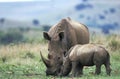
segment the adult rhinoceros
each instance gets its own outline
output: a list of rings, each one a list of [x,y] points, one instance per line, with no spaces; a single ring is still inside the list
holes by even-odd
[[[84,44],[89,43],[89,33],[88,28],[84,25],[78,22],[74,21],[69,18],[64,18],[66,19],[63,19],[57,24],[51,27],[49,31],[47,32],[43,32],[43,35],[46,40],[48,40],[48,52],[49,50],[48,56],[48,60],[46,59],[41,55],[41,57],[43,61],[47,68],[46,73],[46,75],[57,75],[57,74],[60,70],[60,68],[63,62],[63,57],[66,52],[67,51],[73,46],[77,44]]]

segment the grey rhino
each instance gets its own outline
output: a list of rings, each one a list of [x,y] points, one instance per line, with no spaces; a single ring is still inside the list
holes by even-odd
[[[61,65],[61,70],[59,74],[59,76],[67,76],[71,71],[72,68],[72,76],[81,76],[83,73],[83,66],[91,66],[95,65],[96,67],[95,74],[97,74],[97,75],[101,73],[101,65],[103,65],[104,63],[106,70],[106,72],[109,76],[111,72],[110,63],[110,56],[107,50],[103,47],[99,45],[93,44],[85,44],[83,45],[76,45],[71,48],[66,54],[69,54],[64,58],[64,62],[62,66]]]
[[[47,68],[46,71],[46,75],[56,75],[56,71],[57,72],[59,71],[61,66],[63,62],[63,58],[62,60],[64,54],[67,51],[73,46],[77,44],[84,44],[89,43],[89,33],[88,28],[84,25],[80,23],[73,20],[72,21],[69,17],[64,19],[63,19],[58,23],[56,25],[52,26],[48,32],[43,32],[43,35],[46,40],[48,40],[48,51],[49,51],[48,55],[48,59],[45,59],[44,64],[45,64]]]

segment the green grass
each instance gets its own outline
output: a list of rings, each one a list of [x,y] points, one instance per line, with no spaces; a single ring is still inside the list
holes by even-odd
[[[28,77],[29,79],[30,77],[33,78],[44,78],[45,76],[44,70],[45,68],[43,64],[41,63],[43,62],[36,62],[35,64],[31,65],[25,65],[21,64],[23,65],[17,64],[9,64],[7,63],[0,65],[0,79],[8,79],[6,78],[13,79],[17,79],[15,78],[20,79],[22,79],[20,78],[25,79]]]
[[[103,45],[109,50],[111,58],[111,67],[112,69],[111,76],[107,76],[106,73],[105,68],[106,67],[102,66],[102,71],[100,75],[94,75],[95,70],[95,66],[91,67],[84,68],[84,75],[81,77],[77,77],[73,78],[69,76],[65,77],[58,77],[50,76],[46,76],[45,72],[46,68],[42,61],[41,60],[39,52],[42,51],[43,55],[46,56],[47,56],[47,45],[48,44],[39,42],[29,43],[24,43],[12,45],[0,45],[0,79],[120,79],[120,51],[119,47],[120,41],[117,40],[120,39],[120,37],[118,36],[105,36],[101,35],[100,37],[96,36],[93,37],[91,42],[95,43],[99,43]],[[113,47],[115,46],[117,47],[113,50],[110,48]],[[115,39],[115,43],[114,44],[110,44],[114,42]],[[114,37],[114,40],[113,39]]]

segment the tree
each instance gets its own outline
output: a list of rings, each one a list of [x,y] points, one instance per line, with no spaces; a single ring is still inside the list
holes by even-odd
[[[33,25],[37,26],[40,25],[39,20],[35,19],[33,21]]]
[[[0,21],[1,26],[3,26],[3,25],[5,21],[5,19],[3,18],[1,18]]]

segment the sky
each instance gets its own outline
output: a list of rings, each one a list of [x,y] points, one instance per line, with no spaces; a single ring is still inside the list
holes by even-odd
[[[0,0],[0,2],[19,2],[32,1],[39,1],[37,0]],[[41,1],[51,1],[49,0],[38,0]]]
[[[79,19],[84,22],[84,20],[87,20],[85,19],[80,19],[78,16],[78,15],[83,14],[86,16],[96,17],[99,12],[99,14],[103,14],[102,11],[106,9],[107,10],[112,7],[117,7],[117,9],[120,9],[119,4],[120,6],[120,0],[0,0],[0,18],[4,18],[14,20],[26,21],[27,19],[27,21],[35,19],[41,20],[39,21],[44,24],[46,23],[50,23],[49,22],[52,24],[56,23],[58,20],[58,19],[60,20],[61,18],[69,16],[73,18],[74,19],[78,20]],[[78,12],[76,12],[74,7],[78,4],[82,2],[83,1],[88,1],[89,3],[94,5],[95,6],[92,11],[91,9],[82,10]],[[105,16],[108,17],[113,17],[111,18],[115,17],[115,20],[119,20],[117,19],[120,18],[118,14],[120,13],[120,10],[119,10],[116,14],[112,15]],[[107,19],[108,23],[110,19],[108,18],[107,18],[108,20]],[[104,22],[106,22],[105,20]],[[117,17],[119,18],[116,18]]]
[[[57,14],[58,16],[60,12],[61,13],[62,12],[63,14],[65,9],[66,10],[67,8],[67,10],[72,7],[79,2],[77,1],[79,0],[70,0],[69,3],[69,5],[68,3],[66,7],[67,0],[63,1],[65,0],[23,0],[25,1],[21,0],[0,0],[0,18],[3,18],[1,17],[10,19],[25,20],[35,19],[37,18],[38,20],[38,17],[41,21],[41,19],[44,20],[50,20],[48,19],[52,17],[53,19]]]

